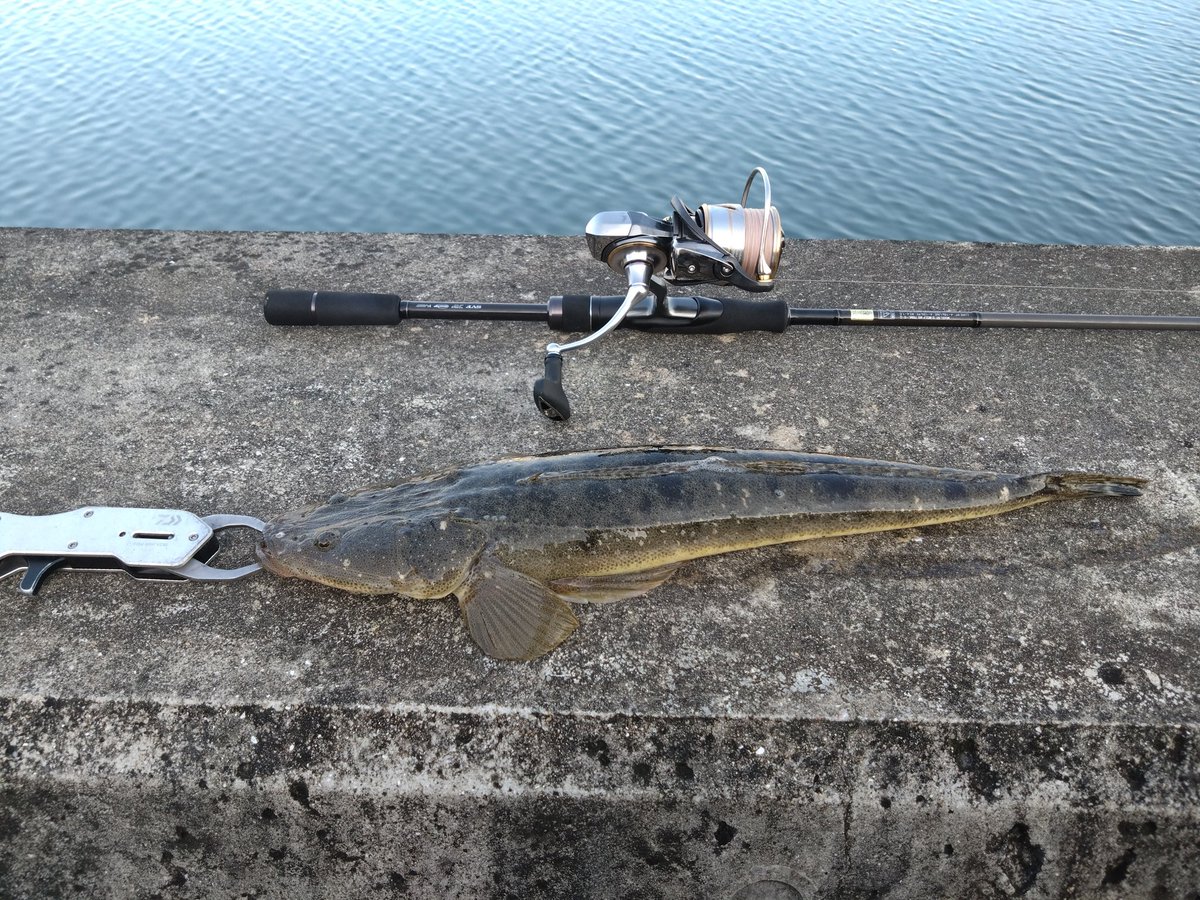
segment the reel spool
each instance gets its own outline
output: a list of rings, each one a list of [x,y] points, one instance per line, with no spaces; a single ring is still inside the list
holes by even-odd
[[[745,185],[740,204],[702,204],[696,218],[706,237],[737,260],[740,266],[760,282],[771,282],[779,265],[784,243],[780,214],[772,204],[769,178],[763,168],[757,166],[750,174]],[[761,175],[764,187],[764,204],[762,208],[747,208],[746,203],[755,177]]]

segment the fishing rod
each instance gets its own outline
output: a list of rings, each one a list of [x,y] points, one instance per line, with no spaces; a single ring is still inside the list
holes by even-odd
[[[265,320],[274,325],[377,326],[417,319],[541,322],[563,333],[585,333],[584,337],[565,343],[548,343],[544,358],[544,374],[533,385],[534,402],[545,417],[563,422],[571,416],[570,403],[562,384],[563,354],[595,342],[618,327],[668,334],[726,334],[757,331],[782,332],[793,325],[1025,328],[1200,331],[1200,316],[1188,316],[791,307],[784,300],[668,295],[668,286],[707,284],[734,287],[756,294],[773,289],[785,243],[779,212],[772,204],[768,174],[760,166],[749,173],[740,203],[704,204],[693,211],[676,196],[671,199],[672,213],[661,220],[633,210],[600,212],[588,222],[584,235],[593,256],[627,278],[628,288],[623,296],[573,295],[552,296],[546,303],[496,303],[411,301],[393,294],[299,290],[269,290],[264,308]],[[765,202],[760,209],[746,206],[755,179],[761,177]]]

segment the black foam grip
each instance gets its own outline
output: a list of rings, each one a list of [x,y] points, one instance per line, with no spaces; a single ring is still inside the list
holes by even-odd
[[[759,299],[721,298],[722,313],[715,321],[699,323],[694,326],[683,330],[699,333],[717,334],[758,331],[782,332],[787,328],[789,321],[789,307],[785,300],[775,299],[771,300]]]
[[[293,290],[268,291],[264,311],[265,320],[274,325],[303,325],[362,326],[395,325],[400,321],[400,299],[397,295],[387,294]]]

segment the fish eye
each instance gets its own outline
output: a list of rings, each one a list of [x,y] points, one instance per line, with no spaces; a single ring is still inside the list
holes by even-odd
[[[337,541],[338,537],[337,533],[332,531],[326,531],[318,535],[314,540],[314,546],[320,550],[327,550],[334,546]]]

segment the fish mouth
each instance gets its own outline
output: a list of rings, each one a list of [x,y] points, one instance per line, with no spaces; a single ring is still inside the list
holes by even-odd
[[[299,550],[295,531],[286,520],[278,520],[266,524],[256,544],[255,551],[257,557],[265,570],[275,575],[287,578],[308,577],[303,555]]]
[[[304,553],[287,536],[279,537],[268,527],[255,546],[256,555],[264,570],[276,576],[314,582],[324,586],[355,593],[378,594],[391,594],[399,592],[398,586],[389,580],[369,577],[355,572],[356,578],[347,577],[344,571],[330,567],[313,566],[309,564]]]
[[[279,559],[278,549],[274,548],[268,538],[264,537],[257,542],[255,550],[256,555],[264,570],[281,577],[296,577],[296,573]]]
[[[305,580],[331,587],[347,590],[362,590],[351,583],[334,578],[322,572],[291,563],[265,541],[258,543],[256,554],[264,570],[279,577]]]

